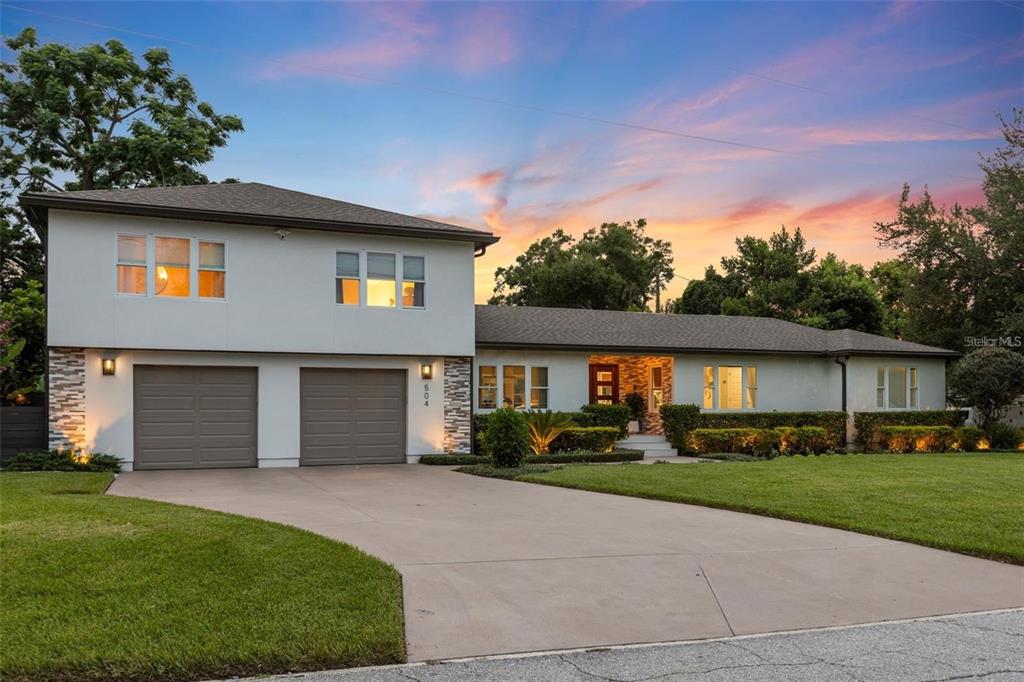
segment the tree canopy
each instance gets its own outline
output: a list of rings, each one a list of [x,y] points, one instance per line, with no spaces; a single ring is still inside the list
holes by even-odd
[[[494,294],[490,300],[491,304],[619,310],[645,310],[653,300],[656,306],[661,292],[673,277],[671,244],[646,235],[646,220],[640,219],[621,223],[605,223],[589,230],[577,239],[560,229],[534,242],[509,266],[496,269]]]
[[[767,239],[745,236],[736,240],[737,254],[721,259],[722,275],[711,264],[706,268],[704,278],[690,281],[681,297],[672,302],[669,312],[695,314],[717,314],[773,317],[826,329],[850,328],[875,333],[883,331],[884,313],[874,284],[860,265],[847,263],[830,253],[818,262],[815,249],[809,248],[799,228],[792,233],[783,227]]]

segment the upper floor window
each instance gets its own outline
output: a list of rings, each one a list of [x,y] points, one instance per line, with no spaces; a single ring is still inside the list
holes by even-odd
[[[397,303],[396,298],[397,283],[396,276],[396,261],[395,254],[381,253],[367,253],[367,302],[369,306],[380,307],[396,307]]]
[[[403,256],[402,306],[408,308],[424,308],[425,276],[425,259],[421,256]]]
[[[419,256],[382,252],[336,251],[335,300],[340,305],[394,308],[425,308],[426,265],[424,256]]]
[[[360,255],[355,252],[336,252],[336,303],[344,305],[360,305],[360,282],[361,278]]]
[[[122,294],[151,295],[163,297],[190,298],[197,289],[199,298],[216,299],[225,299],[226,264],[224,243],[183,237],[157,237],[138,235],[117,235],[117,292]],[[148,289],[148,273],[152,271],[152,290]]]
[[[146,277],[147,269],[146,236],[118,235],[117,240],[117,293],[145,295],[147,286]]]
[[[917,368],[895,367],[884,368],[879,366],[876,373],[876,408],[881,409],[896,409],[917,408],[919,400],[918,372]]]

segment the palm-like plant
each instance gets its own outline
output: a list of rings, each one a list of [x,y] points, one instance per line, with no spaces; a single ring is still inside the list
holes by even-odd
[[[527,412],[530,441],[530,447],[535,455],[548,454],[552,443],[558,436],[571,427],[573,423],[570,417],[564,414],[547,411]]]

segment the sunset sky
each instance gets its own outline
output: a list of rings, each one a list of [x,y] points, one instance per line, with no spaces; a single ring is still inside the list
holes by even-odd
[[[978,154],[999,146],[997,114],[1024,104],[1024,3],[661,3],[365,4],[245,3],[40,3],[2,2],[2,32],[9,36],[32,24],[42,39],[79,45],[117,38],[136,51],[162,45],[217,111],[241,115],[246,126],[205,170],[211,178],[238,177],[494,231],[503,239],[477,262],[477,298],[484,301],[491,292],[494,267],[510,263],[530,241],[560,226],[576,234],[600,222],[647,217],[651,234],[672,241],[678,275],[667,294],[678,295],[687,280],[732,251],[734,237],[799,226],[818,250],[867,264],[890,256],[874,242],[873,223],[892,216],[902,183],[929,187],[940,202],[976,203],[980,198]]]

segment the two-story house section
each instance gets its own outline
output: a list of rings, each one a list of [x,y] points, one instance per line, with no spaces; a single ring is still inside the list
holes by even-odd
[[[240,183],[182,187],[24,194],[20,201],[47,244],[50,445],[115,453],[130,469],[200,468],[404,462],[424,453],[470,450],[471,364],[474,351],[474,257],[498,240],[490,233],[256,183]]]

